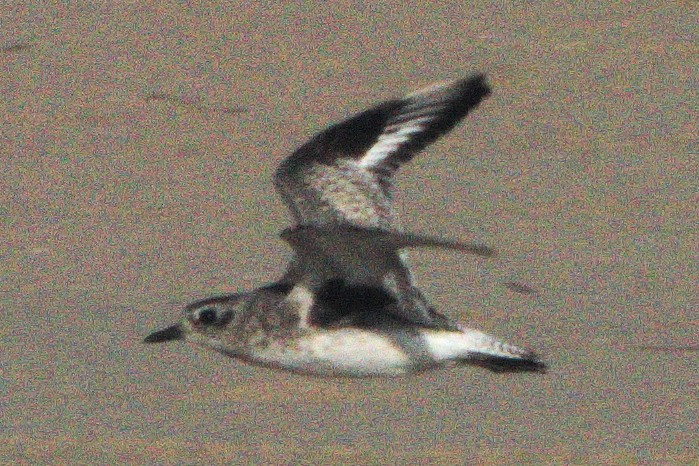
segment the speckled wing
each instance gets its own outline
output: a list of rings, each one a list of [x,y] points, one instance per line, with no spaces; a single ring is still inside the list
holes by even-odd
[[[465,79],[435,84],[408,95],[403,99],[384,102],[343,122],[327,128],[301,147],[280,165],[275,175],[275,186],[291,212],[297,224],[310,225],[349,223],[357,226],[395,229],[392,202],[393,176],[402,164],[409,162],[417,153],[449,131],[489,94],[490,90],[481,74]]]
[[[418,152],[450,130],[491,92],[482,74],[465,79],[432,85],[398,100],[387,101],[323,131],[300,148],[282,163],[275,174],[275,186],[290,210],[297,224],[301,226],[351,226],[397,232],[392,204],[393,176],[403,163],[409,162]],[[381,282],[381,286],[398,302],[393,311],[398,317],[418,324],[430,326],[440,325],[427,300],[415,285],[406,261],[405,251],[399,254],[399,260],[385,263],[386,256],[362,255],[362,260],[339,260],[331,256],[349,248],[349,244],[331,246],[318,244],[311,248],[296,248],[297,255],[292,261],[283,280],[296,284],[287,299],[289,305],[299,313],[302,323],[309,322],[316,294],[328,280],[340,279],[351,285],[362,284],[369,276],[372,283]],[[337,240],[357,241],[357,236],[336,236]],[[364,278],[360,272],[369,270],[375,271]]]

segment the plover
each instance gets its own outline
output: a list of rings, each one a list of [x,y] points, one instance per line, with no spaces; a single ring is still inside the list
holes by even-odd
[[[402,164],[409,162],[418,152],[450,130],[491,93],[483,75],[433,85],[396,100],[387,101],[322,131],[280,164],[273,181],[297,223],[280,234],[295,252],[285,275],[278,282],[247,292],[209,298],[188,305],[183,321],[149,335],[144,341],[150,343],[184,339],[211,348],[224,354],[250,363],[321,376],[393,376],[450,364],[471,364],[502,372],[544,372],[547,366],[533,353],[501,341],[485,333],[464,327],[434,309],[416,286],[406,261],[405,247],[438,247],[487,256],[494,252],[485,246],[407,233],[398,228],[392,204],[393,176]]]

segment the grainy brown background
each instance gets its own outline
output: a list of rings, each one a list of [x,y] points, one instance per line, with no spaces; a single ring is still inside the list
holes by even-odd
[[[611,2],[596,8],[549,2],[504,9],[499,2],[435,2],[418,6],[391,1],[369,6],[348,2],[278,7],[196,6],[179,2],[157,8],[92,3],[70,8],[11,6],[0,9],[1,295],[0,463],[118,463],[204,464],[273,462],[487,464],[590,462],[683,464],[698,461],[697,332],[697,70],[696,2]],[[436,306],[466,323],[541,351],[553,368],[547,376],[499,376],[471,368],[437,371],[395,380],[322,380],[256,368],[185,345],[144,346],[140,340],[150,331],[179,317],[183,304],[212,294],[252,288],[278,276],[289,254],[277,235],[289,218],[269,182],[276,163],[318,129],[382,99],[397,96],[433,81],[486,71],[495,93],[469,119],[402,172],[400,206],[405,225],[414,231],[480,239],[498,247],[502,258],[495,262],[426,251],[412,253],[416,276]],[[517,295],[496,284],[501,279],[519,279],[540,289],[537,297]],[[643,345],[689,346],[689,351],[643,349]]]

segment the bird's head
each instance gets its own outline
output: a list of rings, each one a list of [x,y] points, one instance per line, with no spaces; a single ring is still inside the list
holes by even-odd
[[[244,295],[235,294],[233,295],[219,296],[195,302],[185,308],[185,317],[178,323],[152,333],[144,339],[144,343],[160,343],[173,340],[188,340],[218,349],[223,349],[223,336],[227,333],[228,327],[235,317],[245,306],[245,300],[241,299]]]

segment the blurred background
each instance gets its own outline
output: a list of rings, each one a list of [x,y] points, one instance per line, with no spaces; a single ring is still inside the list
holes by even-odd
[[[224,463],[439,464],[607,463],[686,464],[698,462],[698,324],[697,67],[696,4],[692,2],[611,2],[590,7],[549,1],[510,7],[497,2],[365,3],[347,1],[241,7],[228,2],[175,2],[159,7],[97,2],[59,8],[15,2],[0,9],[0,307],[0,436],[0,462],[11,464],[220,464]],[[471,367],[439,370],[397,379],[320,379],[257,368],[182,343],[147,347],[140,342],[147,333],[179,318],[186,303],[215,294],[250,289],[279,277],[290,254],[277,235],[291,219],[270,185],[275,166],[316,131],[384,99],[400,96],[432,82],[474,73],[486,72],[494,94],[459,126],[400,172],[398,206],[405,227],[416,232],[480,240],[499,249],[496,261],[436,251],[412,252],[413,273],[436,307],[466,324],[538,351],[552,367],[548,375],[499,375]],[[536,288],[537,294],[519,294],[500,285],[513,280]]]

